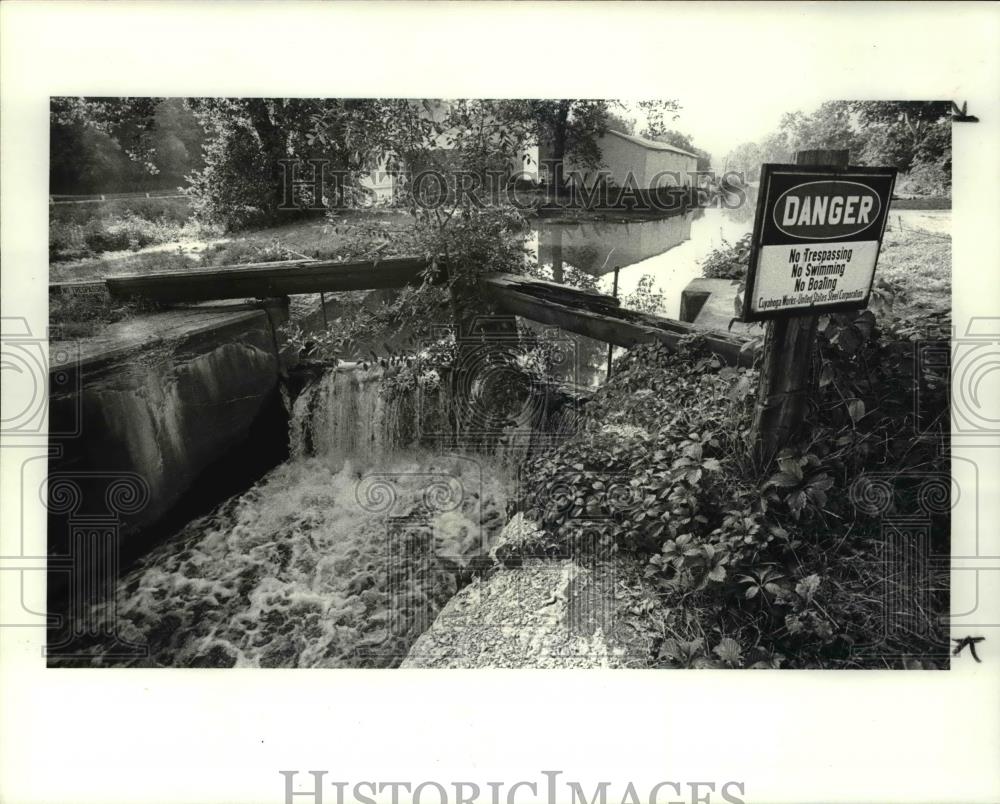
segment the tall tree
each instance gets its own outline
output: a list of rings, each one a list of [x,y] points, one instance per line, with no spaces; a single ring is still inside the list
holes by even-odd
[[[612,130],[631,135],[635,133],[635,125],[636,121],[632,118],[622,113],[617,113],[610,110],[607,117],[607,127]]]
[[[162,100],[155,109],[153,130],[150,136],[152,159],[163,182],[178,186],[185,184],[187,175],[204,166],[202,151],[206,133],[184,99],[180,98],[168,98]]]
[[[54,97],[50,104],[50,192],[113,192],[124,188],[130,183],[137,185],[156,172],[151,141],[158,98],[136,98]]]
[[[671,130],[671,123],[679,119],[680,106],[677,101],[666,99],[644,100],[638,102],[639,107],[646,117],[646,125],[642,135],[652,139]]]
[[[736,146],[727,156],[723,168],[726,173],[734,172],[742,175],[745,181],[755,181],[759,179],[760,166],[763,161],[760,147],[756,143],[746,142]]]
[[[945,102],[854,101],[849,104],[859,123],[859,127],[866,132],[862,154],[870,163],[891,164],[906,173],[921,165],[933,165],[944,167],[950,175],[951,148],[949,104]]]
[[[813,114],[805,114],[799,111],[785,114],[781,120],[779,131],[785,135],[793,153],[805,149],[846,149],[855,154],[860,151],[861,139],[852,119],[852,109],[848,103],[839,101],[824,102]]]
[[[547,157],[551,160],[550,183],[553,187],[562,187],[564,162],[567,157],[572,157],[574,161],[589,167],[599,164],[601,155],[596,140],[608,130],[608,115],[611,102],[602,100],[586,100],[559,99],[529,101],[529,109],[535,124],[537,138],[541,146],[545,147]]]
[[[200,213],[233,226],[270,222],[278,218],[301,214],[301,210],[286,207],[290,179],[308,182],[313,177],[314,160],[323,161],[330,172],[339,171],[348,180],[382,163],[394,146],[407,144],[393,141],[393,133],[403,130],[401,118],[413,116],[410,101],[387,99],[327,99],[219,98],[191,100],[191,105],[204,124],[207,132],[205,168],[193,176],[193,189]],[[321,206],[321,199],[314,199],[313,208]]]
[[[728,169],[744,171],[750,181],[758,177],[760,163],[787,163],[793,161],[795,152],[804,149],[827,148],[850,150],[852,162],[859,164],[895,166],[902,173],[919,173],[922,191],[948,192],[950,187],[951,147],[949,105],[944,102],[872,101],[835,101],[824,103],[811,113],[796,111],[784,115],[778,130],[757,143],[744,143],[727,156]]]

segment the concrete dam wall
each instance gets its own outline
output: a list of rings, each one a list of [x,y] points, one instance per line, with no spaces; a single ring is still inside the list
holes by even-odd
[[[193,493],[203,474],[246,444],[261,420],[281,407],[280,385],[281,361],[276,327],[286,318],[281,304],[265,309],[240,304],[172,310],[112,326],[104,337],[81,342],[79,362],[66,369],[74,375],[53,383],[49,401],[50,432],[68,435],[52,439],[49,466],[50,556],[71,548],[67,541],[76,520],[104,517],[113,521],[125,548],[131,535],[156,525],[187,496]]]

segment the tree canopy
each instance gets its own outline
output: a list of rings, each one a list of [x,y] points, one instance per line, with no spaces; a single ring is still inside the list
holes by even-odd
[[[184,100],[177,98],[142,98],[58,97],[52,99],[50,110],[50,192],[61,193],[113,192],[171,188],[183,185],[187,174],[201,166],[204,131]]]
[[[849,149],[853,164],[893,166],[931,191],[950,192],[951,154],[951,125],[948,102],[870,101],[830,101],[809,114],[798,111],[784,114],[777,130],[758,142],[741,143],[728,154],[725,169],[743,172],[749,180],[757,180],[761,163],[791,163],[797,151],[805,149]]]
[[[201,216],[232,227],[273,222],[287,216],[288,169],[299,171],[294,177],[306,186],[312,174],[311,160],[320,160],[350,186],[375,168],[403,175],[408,170],[431,167],[443,172],[505,170],[516,173],[530,166],[517,163],[533,144],[555,167],[548,174],[553,185],[562,185],[561,166],[566,158],[585,167],[601,166],[600,138],[612,127],[629,131],[635,127],[628,107],[619,101],[603,99],[483,99],[461,100],[244,98],[121,98],[54,98],[51,107],[51,192],[79,193],[187,187]],[[672,100],[639,101],[650,131],[700,156],[699,169],[707,169],[711,158],[678,132],[665,128],[667,119],[676,119],[679,105]],[[313,209],[330,199],[314,199]]]

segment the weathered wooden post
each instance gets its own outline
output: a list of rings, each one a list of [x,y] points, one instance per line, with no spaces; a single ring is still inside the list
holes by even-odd
[[[803,422],[813,381],[812,362],[815,349],[818,314],[779,318],[768,321],[763,350],[756,408],[752,435],[758,459],[762,466],[768,464],[796,433]],[[849,161],[849,150],[806,150],[797,152],[796,165],[846,169]],[[748,283],[747,293],[752,292]]]
[[[608,347],[606,381],[611,380],[613,355],[614,345],[609,342]],[[620,267],[616,266],[614,270],[612,297],[617,300],[618,296],[618,286]]]

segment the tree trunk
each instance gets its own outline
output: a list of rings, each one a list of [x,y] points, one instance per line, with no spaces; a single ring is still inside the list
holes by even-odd
[[[551,189],[557,193],[563,186],[564,160],[566,152],[568,125],[568,117],[570,109],[570,101],[564,100],[559,102],[558,110],[553,130],[552,144],[553,148],[552,156],[553,162],[553,171],[551,177]]]
[[[273,121],[265,99],[248,99],[247,110],[252,124],[261,142],[262,150],[267,166],[270,191],[266,200],[268,207],[264,211],[269,218],[276,218],[285,198],[285,190],[284,185],[285,177],[282,161],[287,158],[287,154],[284,131]]]

